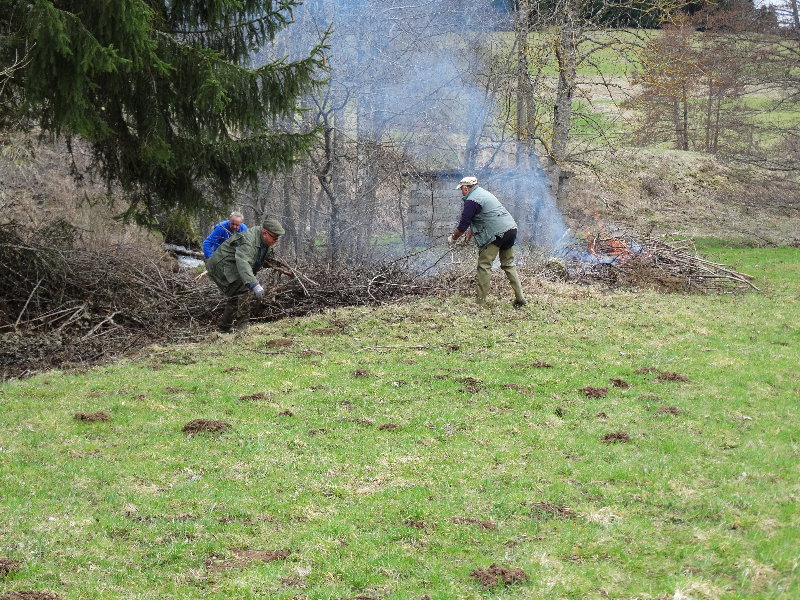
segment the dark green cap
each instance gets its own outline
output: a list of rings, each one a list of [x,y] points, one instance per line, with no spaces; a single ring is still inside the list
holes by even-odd
[[[264,216],[262,223],[262,228],[266,230],[275,235],[283,235],[285,231],[281,224],[275,216],[269,214]]]

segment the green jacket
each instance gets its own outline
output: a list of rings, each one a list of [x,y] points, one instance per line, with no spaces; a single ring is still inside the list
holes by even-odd
[[[223,243],[206,262],[206,266],[209,276],[226,296],[232,296],[245,292],[250,287],[258,282],[255,275],[262,265],[273,257],[273,249],[265,245],[261,238],[261,227],[252,227],[246,231],[234,234]],[[261,261],[258,257],[263,250]]]
[[[495,196],[480,186],[475,186],[468,195],[463,197],[462,201],[470,200],[481,205],[481,211],[473,217],[471,227],[477,246],[482,248],[495,240],[496,236],[501,235],[507,231],[517,227],[515,220]]]

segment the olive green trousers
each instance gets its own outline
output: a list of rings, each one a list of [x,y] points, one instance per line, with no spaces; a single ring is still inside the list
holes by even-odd
[[[515,294],[515,301],[524,302],[524,297],[514,261],[513,247],[502,250],[495,244],[489,244],[479,251],[477,270],[477,289],[476,300],[479,305],[484,305],[488,294],[491,276],[491,268],[494,261],[499,255],[501,268],[504,272]]]
[[[237,329],[243,330],[248,327],[250,312],[250,299],[247,293],[243,292],[227,298],[222,314],[218,322],[218,326],[221,331],[226,333],[232,331],[235,321]]]

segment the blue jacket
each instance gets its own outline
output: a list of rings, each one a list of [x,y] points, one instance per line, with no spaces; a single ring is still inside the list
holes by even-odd
[[[211,256],[221,244],[231,236],[233,232],[230,228],[230,220],[225,220],[215,225],[215,226],[211,232],[204,241],[202,245],[204,255],[206,259],[210,258]],[[243,223],[239,227],[239,232],[245,232],[249,228]]]

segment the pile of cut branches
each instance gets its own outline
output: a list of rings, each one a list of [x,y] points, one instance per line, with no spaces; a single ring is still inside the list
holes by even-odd
[[[130,353],[150,344],[198,340],[214,330],[224,299],[213,283],[198,270],[181,270],[172,254],[131,246],[120,246],[100,251],[84,249],[76,240],[75,231],[67,222],[58,222],[36,232],[14,224],[0,225],[0,281],[4,282],[0,296],[0,378],[18,377],[55,367],[81,367]],[[387,303],[453,289],[452,281],[458,274],[425,277],[407,258],[357,264],[345,262],[334,263],[320,257],[308,259],[293,269],[295,277],[288,278],[268,269],[257,274],[268,291],[267,298],[253,306],[252,320],[270,321],[289,316],[299,316],[341,306]]]
[[[4,283],[0,297],[0,377],[5,378],[24,375],[55,366],[74,366],[93,363],[122,354],[154,342],[190,339],[211,322],[213,305],[209,306],[206,293],[193,284],[191,273],[174,271],[175,261],[170,255],[153,253],[139,247],[117,246],[101,252],[78,248],[75,242],[75,230],[67,222],[59,221],[37,231],[30,231],[16,224],[0,225],[0,278]]]
[[[465,289],[474,272],[474,262],[467,267],[460,262],[443,265],[443,258],[449,257],[450,251],[441,254],[428,247],[422,260],[416,252],[402,257],[361,262],[353,261],[333,262],[322,256],[307,256],[295,265],[284,264],[295,276],[290,279],[274,274],[260,275],[261,279],[273,277],[265,286],[269,291],[268,295],[254,311],[252,316],[271,320],[291,316],[298,316],[336,307],[384,304],[419,297],[453,293]]]
[[[586,243],[576,243],[568,248],[566,263],[568,279],[581,282],[599,281],[607,284],[650,288],[668,292],[723,293],[758,289],[752,282],[754,277],[733,270],[724,265],[707,260],[698,255],[690,241],[666,242],[649,238],[635,238],[629,235],[613,235],[603,232],[597,232],[587,238]]]

